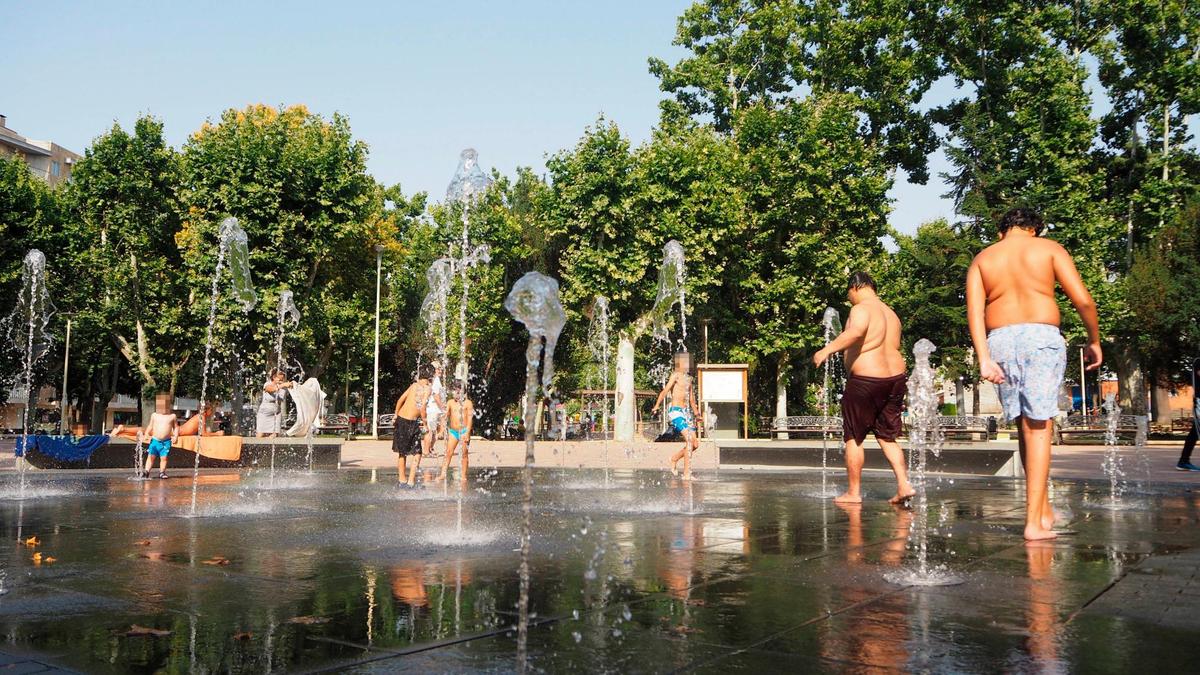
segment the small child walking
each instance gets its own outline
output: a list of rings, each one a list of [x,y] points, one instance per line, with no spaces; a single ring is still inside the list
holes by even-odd
[[[157,393],[156,398],[156,411],[152,414],[146,429],[138,432],[139,441],[144,441],[146,434],[150,435],[147,451],[147,458],[143,474],[143,478],[149,478],[156,457],[160,458],[160,479],[167,479],[168,455],[172,445],[178,441],[179,427],[177,417],[170,407],[170,396],[165,393]]]
[[[653,406],[652,414],[656,414],[666,396],[670,395],[670,404],[667,411],[669,424],[684,437],[684,446],[671,457],[671,470],[673,475],[678,475],[678,461],[684,459],[684,479],[691,479],[691,456],[700,445],[696,432],[695,419],[700,416],[694,393],[690,353],[680,352],[674,356],[674,370]]]

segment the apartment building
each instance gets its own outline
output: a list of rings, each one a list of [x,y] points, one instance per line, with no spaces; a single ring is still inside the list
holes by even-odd
[[[50,141],[40,141],[27,138],[7,127],[7,121],[5,115],[0,115],[0,156],[13,156],[22,157],[32,173],[52,186],[69,179],[75,164],[81,159],[80,155]]]

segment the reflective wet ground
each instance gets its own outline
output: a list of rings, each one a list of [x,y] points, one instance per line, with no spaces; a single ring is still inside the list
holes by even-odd
[[[606,486],[602,472],[537,472],[530,664],[532,671],[640,672],[961,671],[1183,671],[1195,668],[1193,646],[1200,633],[1200,498],[1179,486],[1160,486],[1154,495],[1128,498],[1123,510],[1107,509],[1102,485],[1055,481],[1054,498],[1077,532],[1049,544],[1026,546],[1020,538],[1022,495],[1019,483],[998,479],[941,479],[932,495],[930,560],[965,578],[963,585],[921,588],[892,585],[884,575],[914,562],[906,541],[913,515],[885,504],[891,486],[882,476],[867,479],[868,504],[844,508],[808,495],[820,491],[820,474],[706,473],[689,486],[655,472],[617,473]],[[263,474],[204,473],[197,517],[188,517],[190,479],[134,482],[124,474],[32,474],[34,499],[13,500],[10,473],[2,489],[4,595],[0,595],[0,652],[86,672],[515,671],[520,495],[518,471],[474,474],[459,513],[457,487],[398,490],[392,475],[346,471],[277,477],[273,487]]]

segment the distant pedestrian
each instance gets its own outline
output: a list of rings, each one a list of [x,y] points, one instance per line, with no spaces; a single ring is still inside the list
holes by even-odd
[[[1193,400],[1191,430],[1184,443],[1181,455],[1176,467],[1180,471],[1200,471],[1200,467],[1191,464],[1191,456],[1200,435],[1200,393],[1197,389],[1200,384],[1200,357],[1193,361],[1192,374]]]

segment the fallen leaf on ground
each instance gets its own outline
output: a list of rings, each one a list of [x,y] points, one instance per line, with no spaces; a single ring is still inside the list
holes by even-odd
[[[224,566],[230,564],[230,560],[222,556],[214,556],[207,560],[202,561],[202,564],[218,566]]]
[[[158,561],[162,560],[163,554],[160,552],[150,552],[146,553],[138,554],[139,559],[140,558]]]
[[[148,539],[146,539],[136,542],[135,541],[135,545],[140,546],[150,546],[152,542]]]
[[[329,618],[313,616],[309,615],[310,616],[300,616],[294,617],[288,620],[288,623],[304,625],[314,625],[323,624],[329,622]]]
[[[171,631],[146,627],[134,624],[123,634],[127,637],[163,637],[171,635]]]
[[[37,552],[33,554],[32,561],[35,566],[41,565],[43,556],[41,552]]]
[[[49,556],[45,556],[42,561],[46,564],[52,564],[56,562],[56,558]]]
[[[250,640],[254,635],[250,632],[240,632],[233,635],[233,639],[242,641],[246,641]]]
[[[35,535],[27,538],[24,542],[25,545],[32,547],[40,545],[41,543],[40,539]]]

